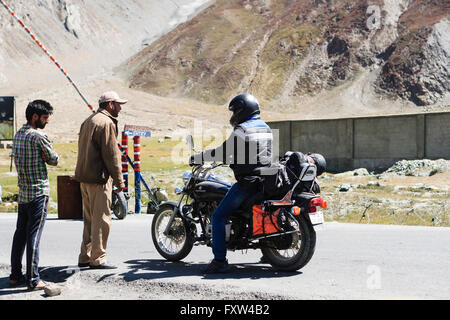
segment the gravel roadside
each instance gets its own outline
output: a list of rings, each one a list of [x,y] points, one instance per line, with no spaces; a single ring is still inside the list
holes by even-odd
[[[41,268],[41,278],[53,282],[62,288],[61,295],[49,297],[42,290],[29,292],[25,286],[9,287],[8,280],[10,270],[9,266],[2,264],[0,268],[0,300],[116,300],[240,300],[289,300],[293,297],[254,292],[243,292],[237,287],[225,284],[213,287],[208,285],[168,282],[144,279],[124,280],[123,276],[110,270],[105,271],[97,270],[81,270],[75,267],[59,268]]]

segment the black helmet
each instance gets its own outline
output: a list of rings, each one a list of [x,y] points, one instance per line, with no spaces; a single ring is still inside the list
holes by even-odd
[[[260,113],[258,100],[252,95],[247,93],[243,93],[236,96],[232,99],[229,105],[229,110],[234,113],[230,119],[230,123],[233,127],[245,121],[249,117],[256,114]]]
[[[308,154],[314,161],[317,168],[317,176],[320,176],[326,169],[326,161],[322,154],[314,153],[312,154]]]

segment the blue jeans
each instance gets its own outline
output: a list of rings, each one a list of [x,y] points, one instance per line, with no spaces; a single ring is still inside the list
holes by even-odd
[[[39,245],[47,214],[49,197],[44,195],[37,198],[27,203],[20,203],[18,207],[18,215],[16,229],[13,240],[11,255],[11,271],[10,279],[14,280],[18,280],[23,276],[22,271],[22,259],[26,246],[26,259],[27,263],[26,270],[26,276],[28,285],[33,287],[37,285],[40,279],[38,270],[39,256]]]
[[[237,210],[242,204],[242,203],[257,192],[256,188],[243,187],[236,182],[230,189],[220,203],[212,215],[212,249],[215,259],[222,260],[226,259],[226,236],[225,225],[227,220],[235,210]]]

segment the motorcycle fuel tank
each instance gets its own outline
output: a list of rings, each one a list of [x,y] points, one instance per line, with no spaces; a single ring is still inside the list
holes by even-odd
[[[201,201],[219,201],[223,199],[223,198],[230,188],[227,186],[215,182],[211,182],[207,181],[209,182],[202,182],[196,185],[195,188],[194,193],[196,198]]]

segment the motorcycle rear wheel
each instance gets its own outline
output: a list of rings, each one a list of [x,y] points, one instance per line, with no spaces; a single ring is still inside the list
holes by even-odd
[[[277,249],[270,245],[261,248],[262,253],[275,270],[290,272],[297,271],[307,264],[312,257],[315,249],[316,237],[314,229],[310,226],[310,222],[303,215],[297,217],[298,227],[293,220],[291,225],[295,225],[298,232],[292,234],[292,240],[288,249]]]
[[[189,254],[193,247],[194,241],[194,237],[187,222],[180,217],[175,217],[168,235],[163,235],[170,218],[174,213],[175,206],[170,204],[163,204],[155,214],[152,223],[152,239],[155,247],[161,256],[170,261],[179,261],[185,258]]]

